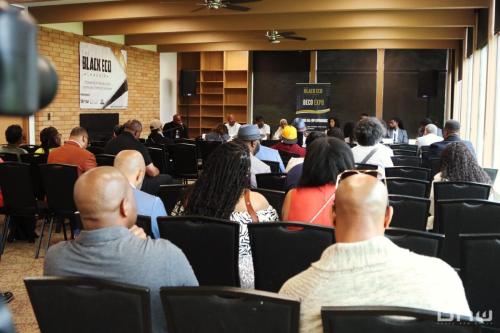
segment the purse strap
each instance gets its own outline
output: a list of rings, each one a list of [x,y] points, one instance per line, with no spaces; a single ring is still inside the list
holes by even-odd
[[[366,164],[367,161],[378,151],[378,147],[374,147],[369,153],[369,154],[365,156],[365,157],[361,162],[361,164]]]
[[[258,223],[259,221],[258,217],[254,209],[251,204],[250,197],[250,190],[246,189],[244,193],[245,204],[246,206],[247,211],[251,217],[253,223]]]
[[[310,224],[312,224],[315,220],[324,210],[328,205],[332,199],[333,199],[335,195],[335,191],[334,191],[329,198],[325,202],[321,208],[319,210],[308,222]]]

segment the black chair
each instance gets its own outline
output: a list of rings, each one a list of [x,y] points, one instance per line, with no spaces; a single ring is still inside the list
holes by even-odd
[[[137,139],[140,140],[138,141],[144,144],[146,143],[146,139],[142,138]]]
[[[19,161],[18,154],[10,153],[0,153],[0,158],[5,162],[17,162]]]
[[[488,168],[483,168],[483,170],[487,173],[490,178],[492,182],[492,185],[495,181],[498,173],[498,169]]]
[[[303,271],[308,268],[310,264],[318,260],[325,249],[334,243],[334,229],[310,224],[280,222],[278,223],[262,223],[248,224],[250,240],[254,265],[255,279],[255,289],[277,292],[288,279]]]
[[[399,156],[417,156],[417,151],[415,150],[397,149],[393,149],[393,154]]]
[[[271,147],[280,142],[280,140],[262,140],[261,143],[262,145],[267,147]]]
[[[104,154],[104,147],[96,146],[88,146],[86,149],[95,155],[102,154]]]
[[[167,239],[177,246],[183,251],[192,267],[200,285],[203,286],[213,285],[224,286],[240,286],[238,262],[239,254],[239,224],[233,222],[217,219],[198,216],[183,216],[181,217],[159,217],[157,220],[161,238]]]
[[[263,189],[269,189],[279,191],[285,191],[286,180],[287,174],[285,173],[268,173],[264,174],[256,174],[257,187]]]
[[[104,148],[106,146],[107,142],[108,141],[91,141],[90,144],[90,146],[98,147],[102,147]]]
[[[153,163],[159,170],[161,174],[168,174],[169,170],[168,169],[167,159],[166,152],[161,148],[147,147]]]
[[[487,200],[465,199],[460,199],[456,200],[443,200],[437,201],[436,211],[439,222],[435,228],[437,232],[445,235],[445,238],[440,257],[454,267],[459,267],[460,250],[459,243],[459,234],[500,233],[500,203],[492,202]]]
[[[25,150],[29,153],[33,153],[41,147],[38,145],[31,145],[27,144],[25,145],[18,146],[21,148]]]
[[[114,166],[114,163],[115,155],[105,154],[96,154],[95,156],[97,165],[100,166]]]
[[[279,153],[284,165],[286,167],[288,163],[291,158],[299,158],[300,156],[300,155],[287,152],[279,150],[278,151]]]
[[[321,314],[324,333],[357,333],[361,332],[380,333],[418,333],[422,332],[429,333],[480,333],[481,329],[480,325],[481,321],[461,315],[450,314],[419,309],[402,307],[388,306],[345,306],[341,307],[321,307]],[[448,322],[447,319],[453,319]]]
[[[199,144],[200,145],[201,157],[204,164],[205,164],[212,152],[223,143],[219,142],[209,141],[200,141]]]
[[[78,172],[77,167],[73,165],[57,164],[40,164],[40,170],[43,184],[46,191],[48,208],[49,208],[51,215],[49,222],[48,237],[46,247],[46,252],[50,244],[54,220],[60,222],[62,226],[65,240],[67,239],[65,224],[65,219],[69,219],[72,224],[71,233],[73,238],[73,227],[76,227],[74,221],[74,215],[77,210],[74,202],[73,195],[74,185],[78,177]],[[38,258],[43,236],[45,225],[45,221],[42,225],[36,256]],[[89,193],[88,195],[93,195]]]
[[[279,191],[267,189],[262,189],[258,188],[256,189],[252,189],[252,191],[258,192],[264,196],[272,207],[275,208],[279,216],[281,216],[281,214],[282,208],[286,193],[283,191]]]
[[[158,195],[162,201],[165,207],[166,211],[170,214],[173,210],[175,206],[183,197],[184,191],[187,189],[188,185],[180,184],[172,184],[170,185],[161,185],[159,191]]]
[[[441,159],[439,158],[432,158],[427,160],[428,165],[427,167],[431,169],[431,177],[433,177],[438,173],[440,172],[441,168]]]
[[[441,182],[434,182],[434,200],[436,201],[440,200],[455,199],[481,199],[486,200],[489,198],[491,187],[491,185],[471,182],[451,182],[443,181]]]
[[[389,167],[385,168],[385,177],[397,177],[408,178],[427,181],[431,181],[431,170],[429,169],[417,167],[412,167],[401,166],[397,167]]]
[[[279,173],[281,172],[280,167],[280,163],[276,161],[273,161],[261,160],[270,167],[271,173]]]
[[[197,147],[195,144],[179,143],[168,145],[169,158],[171,163],[172,175],[176,178],[187,180],[188,179],[198,179],[198,156]]]
[[[424,198],[428,197],[430,182],[426,181],[406,178],[394,177],[392,178],[386,178],[387,186],[389,194],[394,195],[400,195],[417,197]]]
[[[162,287],[160,291],[169,333],[207,332],[228,333],[298,333],[300,305],[298,300],[267,292],[227,287]]]
[[[11,229],[10,226],[12,217],[36,219],[43,218],[45,224],[48,214],[47,206],[42,202],[36,199],[31,172],[30,165],[25,163],[11,162],[0,163],[0,187],[2,191],[4,202],[3,212],[6,216],[3,228],[0,255],[3,254],[9,232],[15,232],[16,223]]]
[[[413,157],[414,156],[418,150],[418,145],[406,144],[389,144],[390,148],[394,150],[402,150],[413,151],[414,153]]]
[[[147,236],[154,238],[154,236],[152,232],[151,219],[151,217],[149,216],[139,215],[137,216],[136,225],[139,227],[143,229]]]
[[[398,246],[409,250],[415,253],[428,256],[437,257],[442,246],[445,236],[440,234],[422,231],[419,231],[407,229],[391,227],[385,230],[385,236]]]
[[[76,278],[44,277],[42,278],[28,278],[24,279],[26,287],[41,333],[108,333],[112,332],[129,333],[152,333],[150,301],[150,293],[148,288],[121,283],[85,278]]]
[[[391,223],[391,227],[394,227],[425,231],[429,212],[430,200],[426,198],[417,197],[400,195],[390,195],[389,198],[390,205],[393,207],[394,211],[393,217]]]
[[[460,267],[460,271],[466,294],[469,305],[473,312],[489,310],[493,312],[493,320],[491,324],[495,328],[500,328],[500,317],[494,314],[500,313],[500,267],[497,260],[500,256],[500,233],[494,234],[460,234],[460,250],[461,254]]]
[[[38,200],[45,200],[45,192],[42,181],[40,171],[39,165],[47,163],[48,154],[37,154],[30,153],[26,154],[20,154],[21,162],[29,164],[30,166],[32,178],[35,195]]]
[[[378,166],[376,165],[361,163],[356,163],[355,165],[355,169],[358,170],[378,170]]]
[[[417,156],[396,155],[391,157],[394,166],[401,166],[420,167],[421,165],[421,158]]]

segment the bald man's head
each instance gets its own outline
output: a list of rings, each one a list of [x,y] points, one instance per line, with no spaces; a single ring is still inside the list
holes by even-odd
[[[134,225],[137,217],[135,201],[133,195],[132,190],[127,180],[121,172],[114,168],[108,166],[95,168],[87,172],[80,176],[75,184],[74,191],[74,199],[80,215],[85,230],[91,230],[115,226],[123,226],[128,228]]]
[[[131,184],[140,189],[145,175],[146,169],[145,162],[143,157],[138,151],[134,150],[122,150],[115,158],[114,163],[114,167],[121,171],[125,176]]]
[[[383,235],[385,230],[388,226],[392,217],[392,207],[388,207],[388,193],[385,185],[379,180],[373,176],[362,174],[358,174],[349,177],[340,182],[336,192],[334,207],[334,224],[336,228],[336,238],[338,242],[355,242],[369,239],[373,237]]]

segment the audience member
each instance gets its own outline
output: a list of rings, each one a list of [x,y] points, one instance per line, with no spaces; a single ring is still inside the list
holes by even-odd
[[[239,274],[242,288],[254,288],[254,271],[247,226],[248,223],[277,221],[279,217],[276,211],[260,193],[249,191],[251,156],[247,145],[236,142],[229,142],[219,146],[209,157],[206,167],[185,198],[182,204],[178,203],[171,215],[198,215],[231,220],[240,223],[239,266]]]
[[[327,136],[334,137],[339,139],[345,142],[344,138],[345,140],[344,134],[341,128],[337,127],[333,127],[327,131]]]
[[[238,134],[238,131],[241,125],[237,122],[233,114],[229,114],[227,118],[227,122],[225,125],[228,131],[228,134],[231,139],[235,138]]]
[[[334,128],[340,128],[340,123],[336,117],[330,117],[329,119],[328,117],[327,128],[325,132]]]
[[[51,127],[44,128],[40,133],[41,147],[36,150],[34,154],[48,154],[51,150],[55,148],[60,147],[61,143],[61,135],[55,127],[49,126]]]
[[[443,131],[444,141],[436,142],[430,145],[428,157],[430,159],[437,158],[437,159],[441,158],[441,154],[448,144],[459,141],[464,143],[475,157],[475,152],[473,146],[471,142],[466,140],[462,140],[459,135],[460,127],[460,123],[455,120],[448,120],[445,124]]]
[[[167,213],[163,203],[159,197],[147,193],[140,190],[145,176],[145,172],[146,168],[144,160],[142,156],[138,151],[132,150],[122,150],[116,157],[114,161],[114,167],[116,168],[124,174],[132,188],[137,209],[137,215],[149,216],[151,219],[151,228],[154,238],[160,238],[160,235],[157,221],[157,217],[162,216],[167,216]]]
[[[171,141],[164,137],[162,130],[162,124],[160,120],[156,119],[151,122],[150,126],[150,130],[151,132],[148,137],[147,142],[154,144],[160,145],[163,144],[167,144]]]
[[[390,120],[388,124],[389,126],[386,137],[392,139],[392,143],[397,143],[408,144],[409,140],[407,132],[404,128],[404,126],[402,120],[398,118],[395,117]]]
[[[124,126],[117,124],[119,125],[115,125],[113,129],[112,138],[115,138],[121,134],[122,134]]]
[[[417,136],[420,137],[424,135],[425,127],[430,124],[434,124],[433,123],[432,119],[428,118],[425,118],[421,120],[419,126]]]
[[[434,183],[444,181],[453,181],[474,182],[488,184],[492,183],[491,179],[478,163],[475,157],[467,146],[462,142],[459,141],[450,143],[446,146],[441,155],[441,171],[434,176],[431,188],[430,197],[431,203],[429,211],[430,215],[428,219],[427,229],[433,229],[434,213]]]
[[[261,116],[256,116],[255,118],[254,125],[255,123],[258,127],[260,131],[262,140],[266,140],[270,139],[271,132],[270,127],[269,125],[264,122],[264,118]]]
[[[280,140],[283,138],[281,137],[283,129],[288,125],[288,123],[286,119],[281,119],[279,125],[279,126],[273,136],[273,140]]]
[[[23,142],[23,131],[20,125],[10,125],[5,132],[5,136],[7,144],[0,147],[0,153],[5,153],[16,154],[19,162],[21,162],[20,157],[21,154],[27,154],[27,151],[19,147]]]
[[[82,175],[75,184],[74,199],[80,215],[84,229],[76,239],[71,241],[64,241],[50,247],[46,256],[44,266],[44,275],[49,276],[91,277],[144,286],[149,288],[151,293],[151,306],[153,329],[154,333],[166,332],[167,328],[164,313],[159,294],[160,286],[197,286],[198,282],[188,261],[180,249],[165,239],[154,240],[146,236],[143,230],[135,225],[137,215],[135,202],[131,187],[125,177],[114,167],[98,167]]]
[[[303,148],[305,144],[305,140],[307,136],[307,129],[306,124],[304,120],[300,118],[294,118],[292,126],[296,128],[297,132],[297,145]]]
[[[256,125],[244,125],[239,128],[237,139],[241,141],[248,146],[250,154],[250,164],[251,162],[250,171],[251,180],[250,183],[252,188],[257,188],[256,174],[270,173],[271,171],[270,166],[260,160],[254,156],[260,149],[260,132]]]
[[[369,118],[370,117],[368,113],[361,113],[359,117],[359,120],[361,120],[365,118]]]
[[[139,140],[142,130],[142,124],[136,119],[125,122],[122,134],[111,140],[107,143],[104,149],[104,153],[112,155],[116,155],[123,150],[135,150],[141,153],[144,159],[146,166],[146,176],[144,180],[142,190],[148,193],[155,195],[159,192],[159,185],[172,183],[172,178],[168,175],[161,175],[159,170],[153,163],[148,150]]]
[[[432,124],[429,124],[425,126],[425,127],[423,135],[417,138],[416,143],[417,144],[419,148],[425,146],[429,146],[435,142],[439,142],[443,140],[443,138],[437,135],[437,131],[438,129],[436,125]]]
[[[379,167],[379,171],[384,172],[385,167],[392,167],[393,163],[391,159],[393,155],[392,149],[380,143],[381,140],[385,132],[384,127],[378,119],[374,117],[365,117],[359,121],[354,130],[358,145],[352,148],[352,150],[354,157],[355,163],[370,164],[376,165]]]
[[[181,138],[188,138],[188,131],[187,126],[183,123],[181,115],[177,114],[175,114],[172,121],[170,122],[165,124],[163,128],[163,134],[165,138],[173,140]]]
[[[228,133],[228,129],[225,124],[220,123],[208,133],[205,135],[204,140],[207,141],[216,142],[220,142],[224,143],[230,140],[231,139]]]
[[[356,174],[341,181],[336,192],[333,215],[336,243],[325,250],[320,259],[303,272],[287,281],[281,289],[279,293],[297,298],[301,301],[300,333],[323,333],[321,318],[321,306],[399,306],[466,315],[471,315],[461,280],[454,269],[440,259],[419,255],[397,246],[384,236],[384,230],[389,226],[393,211],[388,205],[388,197],[387,190],[381,181],[372,176]]]
[[[332,227],[332,207],[335,196],[335,185],[338,175],[344,171],[349,170],[354,168],[354,161],[352,152],[349,146],[342,140],[329,137],[323,137],[315,140],[308,146],[298,187],[290,190],[286,195],[282,211],[282,220],[296,221]]]
[[[89,143],[89,137],[86,129],[82,127],[76,127],[71,130],[69,140],[65,142],[62,146],[53,149],[49,152],[47,163],[56,163],[73,165],[77,166],[79,175],[93,168],[97,167],[96,159],[93,153],[87,150],[86,149]]]
[[[286,168],[287,176],[287,180],[286,185],[287,189],[289,189],[297,186],[299,180],[302,173],[302,170],[304,159],[303,157],[292,157],[289,161]],[[306,154],[307,156],[307,151],[312,142],[317,139],[326,136],[324,132],[314,131],[307,136],[306,142]]]
[[[288,153],[295,154],[301,157],[305,157],[305,149],[297,144],[297,130],[292,126],[287,126],[283,129],[282,136],[282,141],[270,147],[279,151],[283,151]]]
[[[269,161],[278,162],[280,167],[280,172],[285,172],[285,167],[283,163],[282,159],[278,151],[275,149],[261,145],[260,146],[259,151],[255,153],[255,157],[262,161]]]
[[[352,148],[355,144],[356,146],[355,132],[354,134],[355,124],[354,122],[347,122],[344,126],[343,133],[344,131],[344,141],[347,142]]]

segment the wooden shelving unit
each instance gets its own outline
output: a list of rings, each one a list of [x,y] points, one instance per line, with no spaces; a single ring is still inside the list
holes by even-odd
[[[248,73],[249,55],[248,51],[222,51],[218,52],[191,52],[178,54],[178,73],[182,70],[194,70],[199,72],[197,79],[197,95],[190,97],[179,96],[178,103],[178,112],[188,121],[189,131],[189,136],[193,138],[207,132],[219,124],[226,121],[227,115],[233,114],[238,122],[246,123],[248,116]]]

